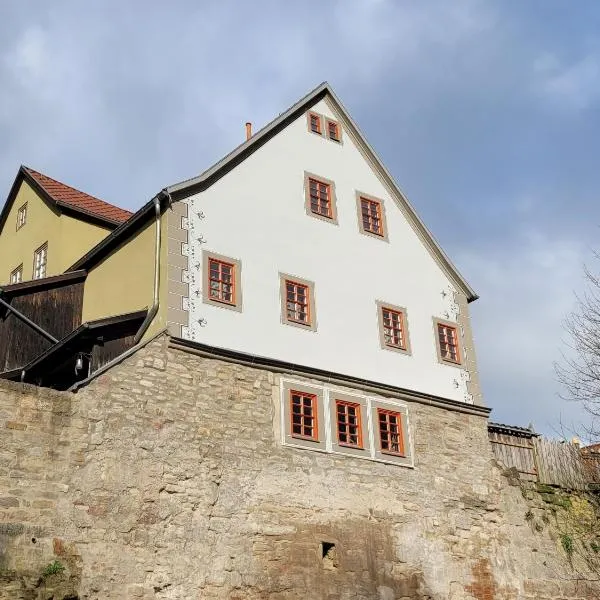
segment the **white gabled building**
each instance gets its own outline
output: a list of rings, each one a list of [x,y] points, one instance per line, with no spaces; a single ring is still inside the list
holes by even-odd
[[[198,348],[217,349],[258,365],[277,364],[282,372],[299,372],[326,381],[373,386],[381,390],[392,389],[406,397],[456,407],[482,404],[467,303],[478,298],[442,251],[327,83],[321,85],[203,174],[166,189],[182,229],[169,244],[170,334]],[[292,387],[282,391],[282,415],[286,409]],[[337,419],[333,411],[322,410],[321,423]],[[284,415],[282,422],[283,437],[294,437]],[[369,434],[372,446],[377,428],[370,421]],[[337,444],[333,433],[326,442],[329,451]]]

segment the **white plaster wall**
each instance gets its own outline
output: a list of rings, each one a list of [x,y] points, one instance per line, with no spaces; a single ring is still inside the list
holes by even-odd
[[[342,146],[307,131],[305,114],[203,193],[189,198],[189,248],[190,324],[183,336],[203,343],[345,374],[467,402],[471,401],[466,389],[467,372],[457,367],[438,364],[432,316],[456,321],[458,307],[454,301],[455,288],[428,252],[346,130]],[[239,312],[206,304],[202,300],[202,249],[242,260],[243,311]],[[317,332],[282,324],[279,271],[315,282]],[[407,307],[412,356],[382,349],[379,343],[376,299]],[[305,170],[336,182],[338,226],[305,214],[304,179]],[[355,190],[381,198],[385,204],[389,243],[359,233]],[[338,119],[325,101],[321,101],[313,110]]]

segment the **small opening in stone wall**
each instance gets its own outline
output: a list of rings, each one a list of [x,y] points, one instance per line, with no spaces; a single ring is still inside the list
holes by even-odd
[[[32,536],[31,541],[34,545],[37,541],[38,540],[34,537],[33,538]]]
[[[323,567],[331,569],[337,568],[338,564],[338,558],[335,543],[322,541],[321,544],[321,555],[323,562]]]

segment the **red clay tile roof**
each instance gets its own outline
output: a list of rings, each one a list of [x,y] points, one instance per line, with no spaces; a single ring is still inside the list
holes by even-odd
[[[103,201],[53,179],[28,167],[23,167],[26,172],[38,183],[53,200],[59,204],[65,205],[77,211],[89,214],[103,220],[116,224],[121,224],[130,218],[133,213]]]

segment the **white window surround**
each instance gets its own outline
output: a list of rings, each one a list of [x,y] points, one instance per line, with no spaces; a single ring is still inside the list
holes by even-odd
[[[283,446],[299,448],[310,451],[340,455],[410,468],[414,468],[414,455],[409,413],[407,404],[399,400],[351,392],[338,388],[300,380],[281,377],[280,382],[279,406],[280,416],[281,442]],[[324,437],[324,444],[308,446],[306,444],[296,443],[286,435],[287,420],[290,416],[287,407],[289,401],[287,393],[293,386],[299,386],[314,393],[323,406],[318,409],[322,411],[324,424],[318,428]],[[336,449],[335,439],[336,435],[336,423],[332,422],[332,416],[331,403],[335,402],[337,396],[344,401],[356,397],[356,402],[364,403],[366,409],[362,415],[363,438],[365,447],[363,456],[355,451],[349,453],[343,449]],[[377,424],[372,416],[377,413],[376,407],[383,407],[387,409],[399,412],[403,415],[407,457],[395,457],[391,455],[383,455],[379,450],[379,446]]]

